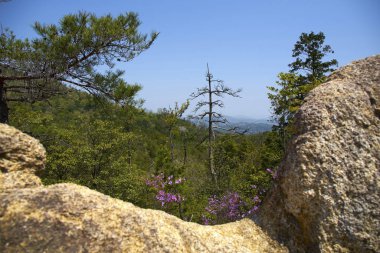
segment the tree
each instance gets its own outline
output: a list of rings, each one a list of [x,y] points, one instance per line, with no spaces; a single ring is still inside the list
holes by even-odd
[[[274,130],[278,132],[281,137],[282,141],[281,145],[285,148],[285,143],[289,136],[292,131],[289,129],[294,115],[299,108],[303,101],[299,95],[304,93],[300,91],[303,87],[299,85],[300,81],[300,77],[293,73],[284,73],[282,72],[277,75],[279,80],[275,83],[281,88],[272,87],[268,87],[269,90],[275,94],[268,93],[268,97],[271,101],[271,105],[273,112],[273,117],[278,125],[274,125]]]
[[[338,63],[336,59],[324,61],[325,57],[334,52],[329,45],[324,45],[325,35],[321,32],[316,34],[312,32],[308,34],[302,33],[294,46],[292,57],[295,57],[295,61],[288,65],[290,69],[289,73],[281,73],[278,75],[279,81],[276,82],[278,87],[267,87],[272,93],[268,93],[268,97],[271,101],[275,121],[278,123],[275,129],[279,132],[282,137],[284,145],[288,136],[292,134],[292,120],[294,115],[302,104],[307,94],[314,88],[323,82],[327,74],[334,70]]]
[[[186,127],[185,126],[181,126],[178,128],[180,133],[181,137],[183,152],[183,166],[185,166],[187,162],[188,152],[188,146],[187,146],[189,139],[188,131]]]
[[[8,102],[14,101],[19,102],[33,102],[46,99],[58,93],[57,85],[53,85],[51,81],[57,81],[63,84],[83,90],[96,95],[101,95],[120,103],[128,103],[141,88],[137,85],[128,85],[121,77],[125,72],[120,70],[112,71],[116,61],[129,61],[150,47],[159,34],[154,32],[150,36],[139,33],[138,29],[140,24],[136,13],[127,13],[114,18],[110,15],[99,17],[83,11],[76,14],[63,16],[58,25],[43,25],[36,22],[33,27],[37,34],[37,38],[31,40],[27,39],[22,40],[16,38],[12,31],[7,29],[1,32],[0,39],[0,122],[7,122],[9,113]],[[98,70],[100,66],[109,68],[105,71]]]
[[[216,187],[218,188],[217,172],[215,171],[214,164],[213,143],[215,139],[214,129],[216,126],[216,124],[222,124],[227,123],[226,118],[221,114],[215,111],[216,108],[220,108],[224,107],[224,102],[220,99],[214,99],[215,96],[221,98],[225,95],[228,95],[234,97],[239,97],[238,93],[241,93],[241,88],[235,91],[230,88],[225,86],[222,80],[214,79],[212,74],[210,73],[208,65],[207,66],[206,80],[208,85],[202,88],[198,88],[196,92],[195,92],[190,95],[192,99],[206,96],[208,100],[202,100],[197,103],[195,110],[195,112],[199,111],[201,108],[206,107],[206,110],[196,116],[202,120],[206,117],[208,125],[208,166],[214,181]],[[216,83],[216,85],[212,84]]]
[[[174,108],[169,107],[168,109],[163,109],[162,114],[163,112],[164,118],[164,122],[166,123],[168,131],[169,142],[170,148],[171,160],[173,163],[174,159],[174,139],[173,141],[174,135],[174,131],[177,126],[179,120],[182,116],[189,106],[189,101],[186,101],[186,102],[182,104],[181,103],[180,107],[176,101]]]
[[[308,33],[310,34],[302,33],[299,38],[299,39],[294,46],[292,57],[296,58],[294,62],[288,65],[291,73],[296,73],[304,79],[302,85],[309,83],[317,82],[325,78],[326,74],[335,70],[334,66],[339,65],[336,59],[324,62],[323,59],[325,57],[329,54],[334,52],[330,45],[324,45],[325,37],[324,33],[320,32],[318,34],[314,34],[314,32]]]

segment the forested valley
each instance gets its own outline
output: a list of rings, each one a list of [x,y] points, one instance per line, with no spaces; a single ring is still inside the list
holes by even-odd
[[[271,169],[276,168],[282,154],[277,133],[271,132],[249,135],[226,133],[217,133],[215,144],[215,165],[218,178],[218,189],[214,184],[207,165],[207,129],[183,119],[177,118],[173,127],[171,121],[176,116],[167,109],[157,113],[147,112],[137,106],[122,107],[80,91],[66,89],[67,94],[50,99],[49,103],[39,102],[32,104],[18,104],[11,107],[10,124],[39,139],[46,148],[48,156],[47,166],[41,177],[46,185],[63,182],[71,182],[83,185],[109,195],[135,204],[142,207],[160,209],[185,219],[203,223],[206,222],[219,223],[237,219],[258,205],[272,181]]]
[[[197,103],[197,110],[205,106],[209,109],[197,115],[204,125],[183,116],[190,113],[188,106],[195,100],[172,102],[172,106],[155,112],[147,111],[136,96],[141,89],[140,85],[130,85],[122,79],[123,71],[114,71],[115,62],[131,60],[142,52],[149,49],[159,37],[158,33],[147,35],[138,32],[140,22],[132,12],[115,18],[109,15],[100,17],[84,12],[63,17],[59,25],[42,25],[36,22],[34,29],[40,37],[32,40],[18,40],[10,30],[3,31],[0,38],[1,55],[0,62],[0,114],[2,123],[7,123],[40,140],[46,149],[48,161],[45,169],[40,175],[45,185],[67,182],[83,185],[113,197],[130,202],[140,207],[164,210],[185,220],[205,224],[218,224],[254,216],[269,189],[276,179],[278,167],[284,154],[287,141],[297,129],[292,124],[294,116],[309,91],[321,83],[337,64],[337,60],[323,61],[324,57],[333,52],[330,46],[324,45],[324,33],[302,33],[293,50],[294,63],[289,64],[289,73],[279,73],[277,85],[269,88],[275,126],[272,131],[254,134],[249,134],[240,129],[217,130],[216,126],[228,122],[216,109],[223,106],[223,95],[238,96],[239,90],[232,90],[207,71],[205,85],[189,97],[193,99],[201,97],[210,98]],[[109,66],[109,71],[100,72],[98,66]]]

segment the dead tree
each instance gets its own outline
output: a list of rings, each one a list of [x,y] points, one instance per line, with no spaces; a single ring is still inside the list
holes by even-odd
[[[207,68],[206,79],[207,83],[206,87],[198,88],[196,92],[195,92],[190,95],[191,99],[196,99],[200,97],[205,97],[208,99],[198,101],[196,105],[195,112],[199,112],[202,108],[206,108],[202,112],[196,115],[195,117],[201,120],[205,119],[208,124],[208,166],[216,187],[218,190],[218,180],[216,171],[214,167],[214,159],[213,144],[215,140],[215,133],[214,129],[219,126],[217,125],[225,124],[228,122],[224,116],[220,113],[216,112],[216,108],[223,108],[224,104],[221,99],[224,95],[228,95],[234,97],[241,97],[237,94],[241,92],[242,89],[234,90],[224,85],[223,81],[218,79],[214,79],[212,74],[210,73],[208,63]]]

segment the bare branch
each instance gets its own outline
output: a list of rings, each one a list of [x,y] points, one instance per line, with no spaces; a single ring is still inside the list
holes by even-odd
[[[190,96],[192,100],[197,98],[201,96],[207,95],[209,91],[210,90],[206,87],[202,87],[204,88],[197,88],[197,91],[192,93]]]
[[[194,111],[196,112],[202,108],[207,108],[205,111],[197,115],[198,118],[203,119],[207,116],[208,128],[208,147],[209,169],[213,178],[215,182],[216,187],[218,188],[218,184],[217,175],[214,167],[213,156],[213,147],[212,143],[215,139],[215,134],[214,129],[218,128],[219,124],[225,124],[229,121],[221,114],[215,111],[215,107],[224,107],[224,102],[220,99],[214,99],[215,96],[220,97],[227,95],[235,97],[239,97],[238,93],[241,91],[240,89],[235,91],[225,86],[222,80],[214,79],[212,75],[209,70],[208,63],[207,68],[206,79],[208,86],[202,88],[198,88],[196,92],[195,92],[190,95],[191,99],[195,99],[199,97],[207,97],[207,100],[202,100],[197,103]]]

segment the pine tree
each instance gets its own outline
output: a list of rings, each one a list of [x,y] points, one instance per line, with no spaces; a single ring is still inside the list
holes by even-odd
[[[295,57],[295,61],[288,65],[290,69],[289,73],[280,73],[278,76],[279,80],[276,83],[279,88],[272,86],[267,88],[273,93],[268,93],[268,97],[271,102],[273,113],[273,117],[277,124],[274,129],[279,132],[283,140],[284,146],[286,141],[293,133],[292,125],[293,117],[303,103],[306,96],[311,90],[323,82],[328,74],[335,69],[338,63],[336,59],[324,61],[325,57],[334,52],[330,45],[324,45],[325,35],[321,32],[316,34],[312,32],[308,34],[302,33],[294,46],[292,57]]]
[[[43,25],[36,22],[33,27],[39,37],[31,40],[27,39],[22,40],[16,38],[12,31],[7,29],[1,32],[0,39],[0,122],[7,122],[9,113],[8,103],[12,101],[21,102],[33,102],[47,99],[60,92],[53,81],[98,95],[102,95],[117,102],[126,103],[142,88],[137,85],[128,85],[121,77],[124,72],[120,70],[112,70],[116,61],[129,61],[150,47],[159,34],[154,32],[149,36],[138,32],[140,22],[136,13],[127,13],[114,18],[110,15],[99,17],[86,12],[81,12],[77,14],[64,16],[57,25]],[[98,66],[109,67],[107,71],[100,71]]]

